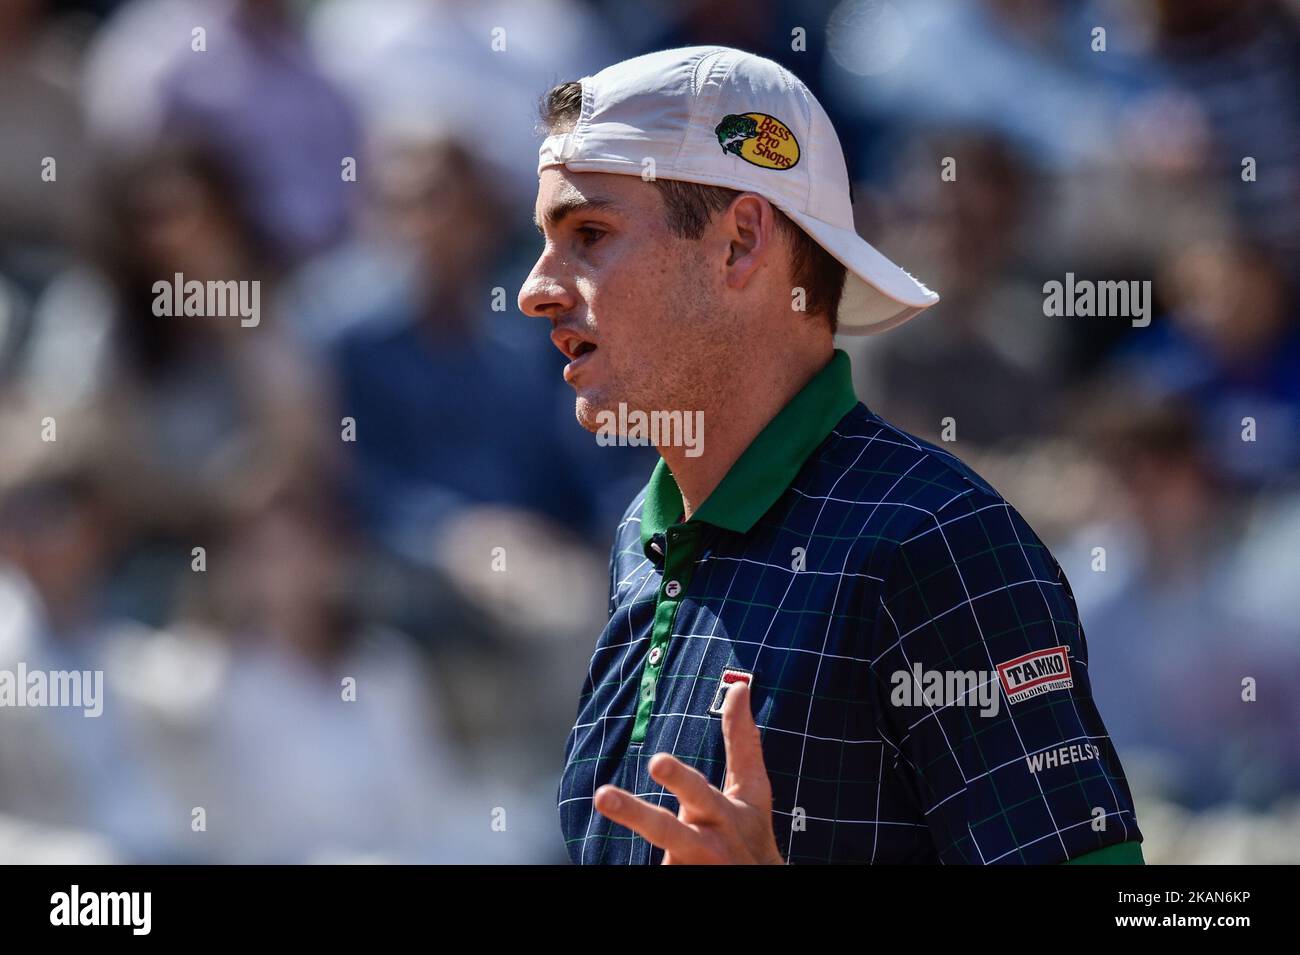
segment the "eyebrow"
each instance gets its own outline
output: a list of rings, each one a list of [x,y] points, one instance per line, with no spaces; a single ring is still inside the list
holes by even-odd
[[[601,197],[584,197],[576,195],[559,200],[548,208],[545,213],[545,219],[548,226],[555,228],[566,218],[578,212],[604,210],[617,210],[621,207],[615,200]],[[534,214],[533,222],[539,233],[543,232],[541,223]]]

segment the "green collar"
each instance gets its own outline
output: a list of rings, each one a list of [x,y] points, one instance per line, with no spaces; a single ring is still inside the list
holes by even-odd
[[[747,533],[789,486],[806,460],[837,423],[859,402],[852,383],[849,355],[837,348],[828,363],[763,428],[692,517],[690,522],[699,521],[739,533]],[[644,549],[655,535],[662,532],[684,512],[679,488],[664,459],[659,458],[647,486],[642,513],[641,540]]]

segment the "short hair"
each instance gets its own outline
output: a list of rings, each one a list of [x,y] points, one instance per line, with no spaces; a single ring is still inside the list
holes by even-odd
[[[782,211],[773,206],[777,230],[784,238],[791,251],[790,277],[794,286],[804,290],[806,311],[826,315],[832,335],[838,327],[838,311],[846,279],[846,268]],[[726,209],[741,191],[725,187],[676,180],[655,178],[654,182],[664,202],[667,226],[672,233],[681,238],[697,240],[716,214]],[[541,100],[539,112],[544,129],[549,133],[566,132],[576,124],[582,105],[582,85],[577,80],[554,86]]]

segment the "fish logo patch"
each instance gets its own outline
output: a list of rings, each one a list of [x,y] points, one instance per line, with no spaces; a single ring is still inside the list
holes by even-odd
[[[714,129],[723,152],[734,155],[756,166],[777,170],[788,170],[798,163],[801,151],[795,135],[783,121],[764,113],[752,112],[741,114],[727,114]]]

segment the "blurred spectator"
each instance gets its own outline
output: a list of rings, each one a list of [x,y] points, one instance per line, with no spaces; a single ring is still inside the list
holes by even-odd
[[[93,131],[113,146],[180,137],[201,142],[230,169],[263,247],[262,268],[294,262],[343,238],[348,228],[350,190],[343,177],[343,161],[359,154],[359,132],[348,101],[320,72],[304,43],[293,5],[285,0],[132,0],[117,11],[97,39],[87,67],[88,108]]]
[[[1294,289],[1300,280],[1300,218],[1295,213],[1300,197],[1300,52],[1300,28],[1293,3],[1288,11],[1281,0],[1153,0],[1157,27],[1156,52],[1173,88],[1191,98],[1203,116],[1210,135],[1205,170],[1211,176],[1230,185],[1244,231],[1287,267],[1286,275]],[[1255,172],[1248,180],[1243,178],[1243,160],[1254,159]]]
[[[18,364],[17,384],[25,400],[45,414],[64,414],[74,428],[89,408],[98,408],[113,425],[116,450],[109,475],[133,532],[119,588],[132,613],[155,624],[164,622],[176,571],[193,545],[208,537],[230,507],[267,486],[309,479],[328,467],[319,387],[272,313],[274,295],[257,239],[242,210],[242,198],[222,164],[201,148],[179,144],[109,164],[99,186],[104,214],[99,222],[98,267],[75,266],[55,280],[35,307],[35,319]],[[260,282],[258,323],[246,327],[240,315],[156,315],[155,282],[173,283],[178,273],[187,281]]]
[[[1132,336],[1114,360],[1114,368],[1148,401],[1174,395],[1191,401],[1196,411],[1197,430],[1208,464],[1219,476],[1248,482],[1293,480],[1300,475],[1300,326],[1283,269],[1264,248],[1245,241],[1193,242],[1177,255],[1163,274],[1174,311],[1167,318]]]
[[[1150,81],[1139,70],[1136,76],[1108,71],[1103,57],[1091,52],[1091,29],[1100,22],[1080,4],[1043,0],[917,0],[903,4],[842,0],[831,15],[828,40],[831,69],[826,83],[857,109],[890,122],[899,131],[928,126],[975,126],[1014,142],[1037,165],[1056,171],[1107,158],[1112,146],[1107,132],[1125,99]],[[1111,58],[1141,38],[1108,18]]]
[[[0,143],[4,144],[0,152],[0,275],[8,274],[27,294],[33,293],[57,263],[60,247],[72,234],[85,183],[84,144],[80,107],[76,94],[76,49],[67,31],[52,27],[43,16],[44,0],[12,0],[0,6]],[[5,329],[0,315],[0,349],[4,345]]]
[[[1093,410],[1091,429],[1120,480],[1122,494],[1103,521],[1081,528],[1062,560],[1078,599],[1089,645],[1089,669],[1100,708],[1130,775],[1162,797],[1196,809],[1231,800],[1262,809],[1300,787],[1300,705],[1293,690],[1300,678],[1300,646],[1294,640],[1294,620],[1252,621],[1239,614],[1233,592],[1238,579],[1232,570],[1249,543],[1241,538],[1244,510],[1216,481],[1197,440],[1195,411],[1186,405],[1137,403],[1131,391],[1120,389]],[[1257,699],[1246,702],[1243,680],[1258,683]]]
[[[106,839],[105,848],[124,861],[169,859],[172,849],[162,830],[167,819],[183,817],[151,770],[152,762],[129,712],[118,706],[111,682],[124,675],[109,664],[114,649],[132,626],[111,612],[108,589],[118,531],[88,444],[67,433],[59,443],[40,443],[33,419],[16,417],[5,420],[6,461],[0,487],[0,666],[16,681],[19,670],[101,672],[97,692],[92,678],[83,685],[97,697],[93,706],[6,707],[0,711],[0,813],[15,815],[36,826],[97,832]],[[5,861],[50,861],[38,839],[23,859]],[[16,690],[26,696],[26,684]]]
[[[1039,435],[1053,419],[1049,385],[1063,373],[1063,326],[1023,321],[1025,314],[1041,313],[1042,295],[1037,283],[1024,273],[1024,209],[1030,205],[1036,181],[1010,144],[987,134],[949,130],[916,140],[899,165],[899,178],[880,200],[885,222],[882,243],[943,292],[930,322],[911,324],[884,338],[850,340],[859,395],[887,418],[922,435],[938,436],[944,418],[954,418],[958,440],[981,446]],[[942,181],[938,174],[945,155],[961,156],[957,181]]]
[[[535,185],[537,98],[554,83],[592,73],[621,57],[607,23],[595,16],[590,4],[576,0],[472,0],[324,0],[313,16],[310,35],[321,62],[357,104],[370,135],[420,140],[455,139],[492,175],[492,192],[520,209],[531,202]],[[518,227],[513,219],[504,228]]]
[[[209,820],[208,834],[193,841],[204,858],[216,861],[296,862],[372,856],[393,861],[526,860],[532,847],[491,830],[491,801],[464,768],[445,727],[447,721],[430,672],[405,636],[366,625],[360,617],[353,552],[328,502],[310,494],[279,495],[251,508],[232,525],[223,544],[207,609],[188,622],[227,635],[219,683],[213,687],[207,714],[195,728],[184,760],[193,762],[187,778],[177,777],[193,804],[205,806]]]
[[[179,501],[174,510],[181,513],[238,497],[243,490],[314,474],[324,452],[320,415],[323,395],[273,310],[274,282],[268,274],[256,234],[245,215],[246,201],[219,160],[199,148],[158,149],[144,164],[125,164],[104,184],[111,211],[107,225],[113,244],[106,248],[107,276],[115,291],[112,371],[104,382],[110,400],[123,404],[122,421],[136,432],[123,448],[139,456],[140,477],[157,474],[165,485],[148,493],[195,497],[191,505]],[[152,283],[180,274],[188,281],[235,280],[260,283],[260,314],[251,326],[239,316],[156,316]],[[154,497],[151,508],[168,499]]]

